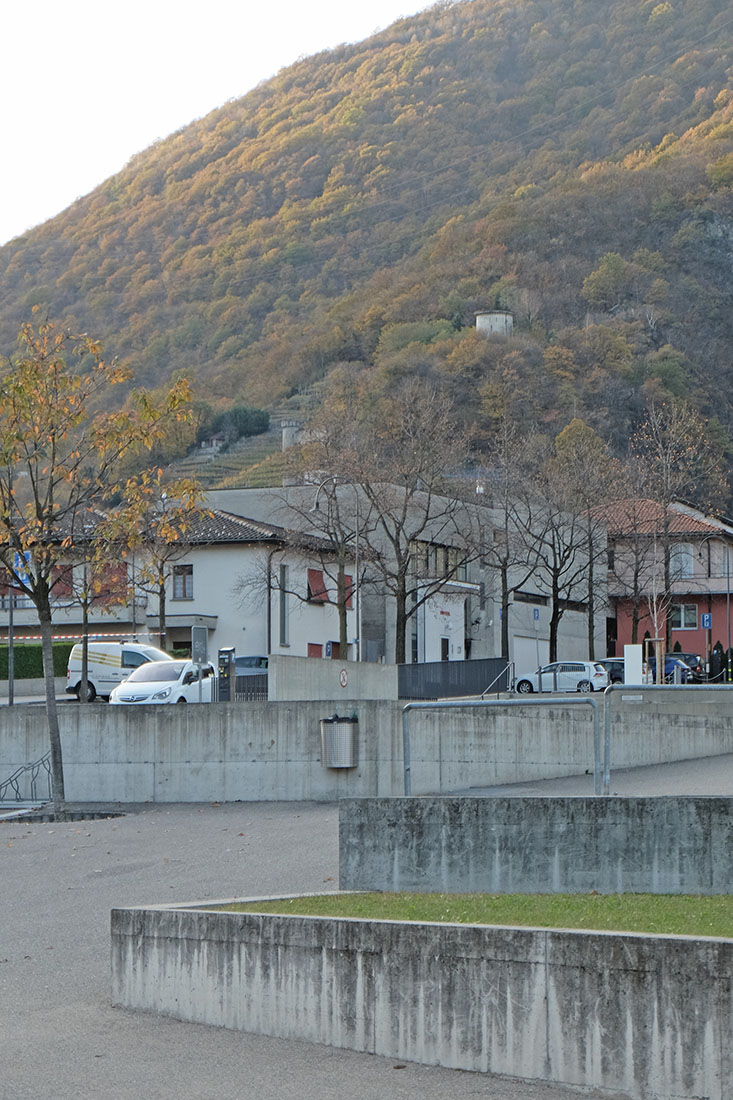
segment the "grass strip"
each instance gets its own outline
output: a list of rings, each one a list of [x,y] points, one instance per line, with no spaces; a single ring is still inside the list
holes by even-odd
[[[726,895],[704,896],[637,894],[547,894],[543,895],[366,893],[328,895],[252,903],[236,903],[215,907],[226,911],[410,921],[463,923],[634,932],[733,938],[733,897]]]

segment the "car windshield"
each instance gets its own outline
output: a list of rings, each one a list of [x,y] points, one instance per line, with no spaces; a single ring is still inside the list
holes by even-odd
[[[186,665],[186,661],[165,661],[161,660],[145,664],[139,667],[128,677],[127,682],[169,682],[178,680]]]
[[[170,655],[161,650],[151,646],[140,646],[139,648],[141,653],[150,661],[170,660]]]

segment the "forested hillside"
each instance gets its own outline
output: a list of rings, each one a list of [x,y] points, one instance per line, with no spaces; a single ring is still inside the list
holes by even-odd
[[[368,365],[388,378],[418,373],[448,389],[479,440],[502,410],[557,431],[578,415],[620,446],[648,398],[682,394],[733,428],[733,17],[728,0],[472,0],[438,5],[355,46],[346,46],[309,58],[137,156],[124,170],[51,221],[0,249],[0,349],[7,350],[32,304],[93,334],[134,368],[138,382],[154,386],[181,369],[192,376],[198,394],[217,407],[229,402],[268,407],[312,386],[338,364]],[[511,341],[478,339],[473,330],[473,311],[498,304],[515,311],[515,334]],[[54,171],[44,162],[13,167],[14,171]],[[81,155],[94,156],[93,145],[77,136]]]

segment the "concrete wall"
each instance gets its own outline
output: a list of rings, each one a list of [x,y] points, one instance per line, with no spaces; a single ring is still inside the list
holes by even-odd
[[[340,888],[392,891],[519,893],[606,893],[725,894],[733,891],[733,798],[706,797],[610,798],[559,797],[555,798],[505,798],[346,799],[339,804]]]
[[[640,1100],[728,1100],[733,1093],[733,1056],[728,1039],[733,1025],[731,991],[733,941],[495,927],[383,922],[159,909],[112,911],[112,996],[115,1004],[164,1013],[179,1019],[363,1051],[390,1057],[579,1087],[612,1090]]]
[[[121,707],[62,705],[59,712],[68,800],[81,801],[163,802],[170,801],[335,799],[343,797],[385,797],[403,794],[402,707],[398,702],[363,700],[348,703],[340,698],[319,702],[232,703],[187,706]],[[558,699],[545,706],[439,711],[413,711],[409,716],[412,794],[421,795],[576,774],[594,769],[594,749],[590,706],[566,706]],[[681,694],[641,705],[613,701],[612,754],[614,767],[629,767],[733,752],[733,725],[727,712],[733,693],[724,692],[714,700]],[[18,767],[39,759],[49,749],[45,714],[41,708],[0,708],[0,783]],[[321,764],[320,719],[344,712],[358,715],[358,768],[327,770]]]
[[[45,696],[45,680],[41,678],[32,678],[28,679],[14,679],[14,698],[21,698],[29,696]],[[55,678],[55,688],[57,696],[64,696],[67,681],[65,676]],[[0,680],[0,700],[7,701],[9,685],[7,679]]]
[[[345,704],[354,699],[398,700],[397,684],[398,676],[397,666],[363,662],[276,656],[270,656],[268,671],[268,696],[270,700],[338,700],[343,710]]]

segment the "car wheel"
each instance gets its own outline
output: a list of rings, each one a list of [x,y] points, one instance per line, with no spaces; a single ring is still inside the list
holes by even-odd
[[[581,693],[592,693],[594,689],[591,683],[587,680],[583,680],[578,683],[577,687],[577,691]]]
[[[86,701],[90,703],[95,700],[97,695],[95,687],[93,683],[87,680],[87,694]],[[77,701],[81,702],[81,683],[79,683],[76,688],[76,693]]]
[[[183,704],[187,703],[187,700],[184,698],[182,697],[177,700],[177,704]]]
[[[530,694],[534,691],[532,684],[527,680],[522,680],[518,682],[516,688],[517,692],[523,694]]]

